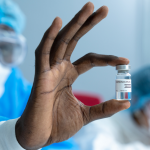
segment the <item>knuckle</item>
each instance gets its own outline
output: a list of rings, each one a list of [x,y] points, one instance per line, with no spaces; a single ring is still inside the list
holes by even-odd
[[[107,56],[104,56],[106,62],[107,60],[107,64],[108,64],[113,61],[119,58],[116,56],[110,55],[106,55]]]
[[[74,23],[80,26],[78,27],[80,27],[84,24],[85,20],[85,17],[81,14],[80,13],[75,16],[75,20]]]
[[[74,36],[73,39],[74,41],[78,42],[81,37],[77,36]]]
[[[63,60],[70,61],[71,54],[70,53],[66,53],[64,58],[65,59]]]
[[[65,39],[65,38],[61,40],[61,42],[67,45],[68,45],[71,39]]]
[[[113,59],[117,59],[119,57],[112,55],[107,55],[107,57]]]
[[[51,48],[49,47],[45,48],[42,50],[42,55],[46,55],[51,53],[50,52]]]
[[[43,40],[45,40],[46,39],[54,41],[55,40],[55,36],[51,33],[50,34],[50,29],[49,29],[44,33]]]
[[[113,115],[112,111],[111,113],[111,107],[110,109],[109,105],[107,101],[103,103],[102,104],[102,112],[104,117],[109,117]]]
[[[95,62],[94,64],[95,60],[95,56],[94,58],[95,54],[96,53],[89,53],[85,55],[85,58],[90,62],[88,63],[92,66],[90,67],[95,67]]]
[[[81,18],[82,19],[79,18],[76,22],[76,24],[80,26],[80,28],[83,24],[83,19]]]
[[[53,36],[47,36],[47,39],[53,41],[55,40],[55,37]]]
[[[91,52],[85,55],[85,56],[89,58],[90,57],[92,57],[96,54]]]
[[[102,112],[105,116],[105,114],[106,102],[105,102],[103,103],[102,104]]]

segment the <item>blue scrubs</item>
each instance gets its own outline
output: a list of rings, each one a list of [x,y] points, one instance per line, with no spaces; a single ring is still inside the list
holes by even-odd
[[[21,73],[18,69],[14,68],[12,68],[12,71],[5,83],[4,88],[5,86],[5,90],[1,98],[0,99],[0,116],[4,116],[10,119],[14,119],[20,117],[22,114],[24,110],[28,100],[31,90],[31,84],[24,79],[23,78]]]
[[[8,119],[6,118],[13,119],[17,118],[21,116],[26,106],[28,99],[30,95],[31,89],[32,87],[30,83],[24,79],[20,71],[16,68],[12,68],[12,71],[7,80],[5,84],[5,91],[1,98],[0,99],[0,116],[4,116],[5,117],[0,117],[0,121],[4,121]],[[79,149],[71,137],[69,140],[62,142],[53,144],[47,147],[43,148],[43,150],[75,150]]]
[[[10,119],[7,118],[2,116],[0,116],[0,123],[2,121],[6,121]]]

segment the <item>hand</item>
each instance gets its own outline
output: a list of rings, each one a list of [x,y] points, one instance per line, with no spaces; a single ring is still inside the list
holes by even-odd
[[[90,69],[97,66],[106,66],[108,65],[115,66],[119,64],[128,64],[130,60],[123,58],[114,56],[106,55],[102,55],[91,53],[87,54],[73,63],[71,63],[70,58],[73,51],[79,39],[84,35],[98,23],[107,16],[108,9],[105,5],[99,9],[93,14],[94,6],[90,1],[76,15],[61,31],[62,23],[61,19],[57,17],[53,22],[50,28],[46,32],[41,42],[37,48],[35,54],[36,58],[35,73],[35,77],[33,86],[31,94],[27,105],[25,110],[23,114],[19,120],[16,125],[16,134],[18,141],[24,148],[29,149],[36,149],[53,143],[60,142],[66,140],[71,137],[79,130],[85,125],[89,123],[94,120],[102,118],[111,116],[115,113],[128,108],[131,104],[127,101],[123,101],[111,100],[95,106],[90,107],[86,106],[76,99],[72,92],[72,85],[78,76],[84,73]]]

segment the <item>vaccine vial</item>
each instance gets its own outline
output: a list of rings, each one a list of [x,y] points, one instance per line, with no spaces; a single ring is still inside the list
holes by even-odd
[[[119,100],[131,100],[131,91],[132,93],[131,88],[131,75],[129,73],[130,68],[131,70],[131,66],[129,65],[118,65],[117,67],[116,65],[116,69],[118,72],[116,78],[116,99]]]

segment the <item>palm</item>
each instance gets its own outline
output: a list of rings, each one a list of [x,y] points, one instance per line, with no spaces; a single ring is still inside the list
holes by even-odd
[[[39,92],[43,95],[42,99],[45,99],[46,94],[50,94],[53,95],[53,104],[52,129],[50,137],[46,145],[48,145],[52,143],[57,142],[63,141],[67,139],[76,133],[86,122],[86,112],[88,107],[85,108],[84,105],[75,98],[72,92],[72,87],[71,87],[73,83],[78,76],[78,73],[73,64],[69,61],[63,60],[60,64],[53,66],[51,66],[51,70],[46,72],[40,76],[39,81],[35,89],[38,89],[38,87],[43,90]],[[45,86],[46,84],[51,85],[49,86]],[[68,128],[69,125],[72,129]],[[62,134],[63,131],[66,134]],[[50,83],[53,82],[55,83]]]
[[[94,106],[90,107],[84,105],[75,98],[72,92],[72,85],[79,75],[80,75],[87,71],[93,67],[98,66],[106,66],[108,65],[115,66],[119,64],[127,64],[129,63],[128,59],[123,58],[109,55],[102,55],[90,53],[84,56],[73,63],[71,63],[70,58],[73,51],[79,39],[84,35],[98,23],[107,16],[108,10],[106,6],[104,6],[99,9],[94,13],[93,12],[94,8],[93,4],[89,2],[83,8],[59,33],[59,31],[62,25],[62,22],[60,18],[56,18],[49,29],[45,33],[43,38],[35,53],[36,57],[35,73],[35,77],[33,86],[31,94],[26,108],[23,114],[15,127],[18,129],[17,136],[21,145],[22,145],[27,149],[34,149],[42,147],[53,143],[62,141],[67,139],[73,135],[84,125],[94,120],[110,116],[117,112],[127,108],[131,105],[128,101],[118,101],[114,100],[108,101],[99,105]]]

